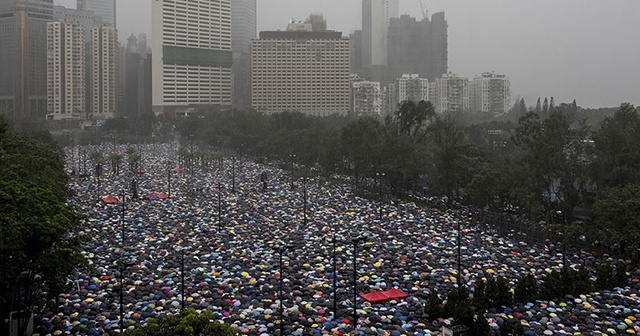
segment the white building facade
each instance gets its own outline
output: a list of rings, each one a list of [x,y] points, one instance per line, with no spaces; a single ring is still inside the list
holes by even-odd
[[[252,40],[252,108],[267,113],[290,111],[297,111],[311,115],[322,116],[333,114],[348,114],[350,106],[349,39],[342,38],[342,33],[333,31],[269,31],[260,33],[260,39]]]
[[[403,74],[400,78],[396,78],[395,81],[387,86],[386,112],[391,114],[395,113],[401,103],[405,101],[409,101],[418,102],[423,100],[428,102],[429,98],[429,81],[425,78],[420,78],[418,74]]]
[[[152,1],[152,29],[153,33],[152,60],[152,70],[153,86],[152,93],[153,109],[156,114],[173,114],[177,110],[192,107],[216,107],[230,110],[232,98],[232,55],[231,0],[177,0],[173,1]]]
[[[117,30],[108,24],[92,28],[91,49],[91,109],[90,117],[94,119],[113,119],[116,115],[116,106],[119,57],[119,48],[117,37]]]
[[[382,108],[383,100],[380,83],[378,82],[374,82],[361,80],[352,82],[351,100],[352,104],[352,113],[359,116],[380,116],[382,113]]]
[[[450,73],[437,78],[435,82],[430,83],[429,95],[429,99],[434,107],[436,113],[442,114],[451,113],[464,113],[469,111],[469,81],[467,77],[463,77]]]
[[[486,72],[474,78],[470,84],[470,113],[484,113],[494,115],[499,115],[507,113],[511,106],[510,83],[509,78],[504,75],[498,74],[491,72]]]
[[[81,24],[68,20],[62,20],[57,22],[48,22],[47,28],[47,120],[85,119],[86,115],[86,101],[85,30]]]

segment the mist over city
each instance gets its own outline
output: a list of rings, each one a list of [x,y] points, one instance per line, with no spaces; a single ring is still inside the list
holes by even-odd
[[[391,336],[606,335],[640,334],[640,70],[639,61],[640,1],[544,0],[531,1],[485,0],[0,0],[0,335],[21,336],[89,335],[94,336],[370,335]]]

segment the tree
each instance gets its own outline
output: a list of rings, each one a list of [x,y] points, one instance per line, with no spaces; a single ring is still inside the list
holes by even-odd
[[[536,106],[533,112],[537,114],[543,113],[542,112],[541,100],[539,96],[537,100]]]
[[[601,234],[601,238],[608,238],[618,243],[623,253],[627,244],[632,244],[636,245],[640,244],[640,184],[631,184],[629,185],[610,187],[601,191],[595,203],[594,211],[596,227]]]
[[[225,324],[212,322],[215,319],[212,312],[206,310],[201,313],[197,313],[195,309],[189,308],[181,312],[177,315],[158,318],[149,320],[145,326],[124,332],[122,336],[145,336],[149,335],[160,336],[233,336],[237,333],[235,329]]]
[[[527,187],[532,195],[536,197],[538,204],[544,207],[546,213],[561,209],[570,220],[574,208],[583,203],[590,189],[589,166],[592,159],[589,142],[585,141],[588,135],[588,128],[583,124],[573,128],[567,116],[557,113],[552,113],[549,118],[541,120],[537,114],[531,112],[519,120],[519,125],[514,135],[513,140],[524,152],[523,162],[528,170],[527,177]]]
[[[622,104],[613,117],[607,118],[602,122],[599,130],[594,133],[593,137],[595,152],[593,178],[599,189],[615,186],[621,186],[629,184],[640,183],[640,116],[632,104]]]
[[[514,300],[519,303],[523,303],[534,302],[538,297],[538,292],[539,292],[536,279],[532,274],[528,274],[519,278],[514,291]]]
[[[548,98],[545,97],[543,104],[542,110],[542,114],[546,116],[549,112],[549,103]]]
[[[32,312],[44,306],[48,299],[56,298],[59,294],[67,289],[66,280],[75,268],[83,264],[84,259],[78,251],[79,239],[65,239],[69,231],[79,220],[73,209],[65,204],[67,176],[64,172],[62,156],[59,150],[48,143],[21,133],[2,131],[0,135],[0,221],[0,300],[0,321],[5,321],[11,311]],[[19,322],[19,334],[25,333],[26,319]]]

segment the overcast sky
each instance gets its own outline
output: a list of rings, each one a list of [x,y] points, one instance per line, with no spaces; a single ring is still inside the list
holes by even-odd
[[[640,0],[423,0],[430,14],[439,11],[444,11],[449,25],[449,71],[470,77],[492,70],[508,75],[512,83],[512,96],[523,96],[529,105],[533,105],[537,97],[554,96],[557,103],[575,100],[583,107],[618,106],[622,101],[640,105]],[[346,34],[361,28],[361,0],[258,0],[258,31],[284,29],[289,19],[304,20],[310,12],[325,14],[329,29],[342,31]],[[150,33],[151,0],[118,0],[118,27],[122,39],[132,33]],[[421,17],[419,0],[400,0],[402,13]],[[59,4],[74,8],[77,0],[53,0]]]

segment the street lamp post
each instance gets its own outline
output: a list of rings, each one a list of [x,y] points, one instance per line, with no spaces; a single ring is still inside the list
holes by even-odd
[[[281,336],[284,335],[284,320],[283,316],[284,312],[283,307],[283,255],[289,247],[288,246],[278,245],[275,250],[279,253],[279,270],[280,274],[279,285],[279,312],[280,320],[279,327]]]
[[[383,209],[383,198],[382,193],[383,189],[382,186],[383,180],[385,176],[385,173],[381,172],[383,173],[376,173],[377,181],[378,179],[379,195],[379,218],[381,223],[382,223]]]
[[[218,181],[218,205],[218,215],[218,232],[221,233],[222,231],[221,211],[221,191],[222,185],[220,181]]]
[[[306,231],[307,223],[307,218],[306,214],[307,210],[307,195],[306,190],[307,178],[305,177],[304,176],[302,180],[303,192],[303,227]]]
[[[168,162],[167,173],[168,193],[168,197],[170,200],[171,196],[171,168],[172,162],[170,161]]]
[[[125,241],[125,193],[126,192],[122,191],[122,196],[121,205],[122,203],[121,212],[121,233],[122,255],[120,261],[120,289],[119,294],[120,298],[119,303],[120,309],[119,307],[120,313],[119,311],[120,319],[120,332],[123,333],[124,331],[123,308],[124,309],[123,301],[124,293],[123,295],[124,279],[124,265]]]
[[[352,240],[353,246],[353,287],[354,291],[353,304],[353,320],[354,330],[357,330],[358,325],[357,302],[358,291],[357,288],[357,247],[358,243],[365,240],[365,236],[358,236]]]
[[[336,245],[337,245],[335,232],[333,232],[333,237],[332,241],[333,249],[333,304],[334,318],[332,319],[336,320],[338,315],[337,306],[337,270],[336,249],[337,251]]]
[[[291,174],[291,189],[294,189],[294,161],[296,157],[295,153],[290,155]]]
[[[561,222],[562,228],[562,247],[563,245],[562,254],[563,259],[562,265],[563,263],[563,269],[566,269],[567,264],[566,263],[566,218],[563,212],[559,210],[556,213],[561,216],[562,216],[562,224]]]
[[[232,192],[235,192],[235,170],[236,156],[232,157]]]
[[[182,311],[186,310],[185,309],[185,249],[183,245],[181,248],[181,303]]]
[[[461,267],[461,223],[458,219],[457,224],[457,260],[458,272],[457,283],[459,288],[461,287],[462,281],[461,276],[462,278]]]

